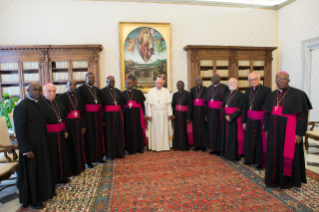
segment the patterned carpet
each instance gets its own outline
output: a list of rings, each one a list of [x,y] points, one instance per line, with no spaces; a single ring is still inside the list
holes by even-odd
[[[319,175],[307,169],[307,177],[308,183],[299,188],[284,190],[265,187],[263,179],[264,171],[256,171],[254,167],[244,165],[240,162],[233,162],[207,153],[191,151],[186,152],[174,151],[157,153],[149,151],[143,154],[130,155],[102,165],[100,164],[91,170],[87,170],[69,184],[58,186],[58,196],[51,200],[44,203],[48,206],[43,211],[143,211],[319,211]],[[18,211],[32,211],[31,209],[23,210],[19,209]]]

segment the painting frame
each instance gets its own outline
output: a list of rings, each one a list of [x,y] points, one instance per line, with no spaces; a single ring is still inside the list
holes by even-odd
[[[163,77],[164,81],[164,86],[171,92],[172,88],[171,87],[171,23],[160,23],[138,22],[119,22],[119,37],[120,59],[121,83],[121,90],[127,90],[125,80],[132,75],[134,76],[137,71],[136,89],[140,89],[143,93],[147,93],[151,88],[155,86],[155,79],[158,77]],[[143,46],[144,39],[143,34],[150,35],[147,43],[147,47]],[[128,51],[130,51],[133,56],[134,53],[134,58],[140,57],[137,61],[130,59]],[[133,32],[138,33],[133,39],[129,37]],[[128,44],[132,43],[132,48],[129,49]],[[160,36],[161,40],[156,37],[154,36]],[[132,71],[135,74],[127,73]],[[160,47],[164,45],[164,49]]]

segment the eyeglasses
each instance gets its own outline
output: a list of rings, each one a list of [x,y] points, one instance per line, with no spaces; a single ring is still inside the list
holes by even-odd
[[[287,81],[289,79],[287,78],[276,78],[275,82],[276,80],[276,82],[283,81]]]
[[[238,83],[236,82],[228,82],[229,85],[236,85]]]
[[[253,78],[255,79],[250,79],[248,80],[249,82],[258,81],[258,78]]]

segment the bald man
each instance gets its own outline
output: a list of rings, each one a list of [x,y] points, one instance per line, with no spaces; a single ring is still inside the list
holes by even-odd
[[[287,72],[281,71],[276,74],[276,82],[278,89],[270,93],[266,99],[263,110],[266,111],[265,115],[264,130],[268,139],[267,140],[267,150],[266,167],[265,180],[266,186],[273,187],[278,187],[285,189],[293,187],[301,187],[302,183],[306,183],[305,161],[302,138],[307,130],[308,116],[308,112],[312,107],[306,93],[289,85],[290,80]]]
[[[19,147],[19,176],[18,180],[20,201],[26,209],[31,203],[31,207],[35,209],[41,209],[45,207],[39,200],[52,199],[54,190],[53,189],[51,174],[48,143],[47,142],[45,112],[38,102],[42,95],[42,86],[38,84],[30,84],[27,89],[27,97],[18,104],[15,109],[13,115],[17,140]]]
[[[149,120],[149,148],[152,150],[157,151],[170,150],[172,144],[170,136],[172,135],[171,122],[172,111],[171,104],[172,99],[168,90],[162,87],[163,85],[163,81],[161,78],[157,78],[155,82],[155,87],[149,90],[147,97],[147,113]]]
[[[67,111],[61,99],[56,99],[56,87],[51,83],[47,83],[43,88],[43,97],[39,100],[39,104],[43,109],[45,113],[46,124],[47,134],[47,140],[49,148],[49,152],[51,171],[53,185],[60,183],[68,183],[69,181],[68,177],[72,176],[71,175],[69,161],[69,157],[66,139],[68,136],[68,132],[66,131],[68,128],[68,122],[65,122],[67,117]]]
[[[125,156],[125,141],[123,115],[122,113],[123,99],[120,89],[115,88],[115,79],[113,76],[109,76],[106,81],[108,85],[102,89],[100,93],[101,97],[101,101],[103,108],[103,113],[104,137],[104,141],[106,149],[106,157],[113,159],[116,157],[120,158]]]
[[[242,124],[245,131],[244,154],[245,164],[248,165],[252,164],[256,164],[256,169],[260,169],[265,166],[266,162],[266,157],[267,141],[263,132],[264,112],[262,109],[262,107],[267,97],[271,91],[271,89],[267,87],[260,84],[260,77],[257,72],[253,72],[248,75],[248,80],[252,88],[247,89],[244,95],[244,98],[242,106]]]
[[[241,155],[244,153],[244,131],[241,122],[241,113],[242,107],[243,93],[238,90],[238,84],[236,78],[230,78],[228,82],[230,91],[226,94],[221,107],[221,112],[223,116],[222,140],[221,145],[221,155],[231,160],[239,160]]]
[[[206,115],[205,111],[205,107],[204,96],[206,95],[207,89],[206,87],[202,85],[202,78],[198,75],[195,79],[196,86],[192,88],[191,88],[190,92],[192,96],[193,102],[193,134],[194,146],[194,150],[199,150],[206,151],[207,145],[206,136],[206,124],[205,117]]]

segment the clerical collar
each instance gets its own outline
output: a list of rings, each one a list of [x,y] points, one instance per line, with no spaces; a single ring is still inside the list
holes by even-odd
[[[216,87],[220,84],[219,83],[215,85],[212,86]]]
[[[108,86],[109,90],[113,90],[114,89],[109,87]]]
[[[232,90],[231,91],[232,94],[234,92],[238,90],[236,89]]]
[[[277,89],[281,92],[285,91],[284,92],[290,87],[288,85],[288,88],[286,88],[282,90],[280,90],[279,88]]]
[[[37,99],[35,99],[29,96],[29,94],[27,94],[27,98],[35,102],[36,103],[38,103],[39,100]]]
[[[90,86],[91,90],[93,87],[94,86],[86,83],[89,88]]]
[[[74,96],[74,92],[72,92],[68,91],[69,95]]]
[[[183,93],[185,91],[183,90],[184,91],[179,91],[179,93]]]
[[[129,92],[131,92],[133,91],[128,89]]]
[[[198,87],[196,88],[201,89],[203,87]]]
[[[253,91],[254,90],[258,89],[259,85],[255,86],[257,87],[253,87]]]

